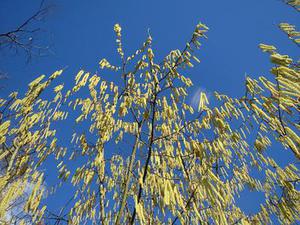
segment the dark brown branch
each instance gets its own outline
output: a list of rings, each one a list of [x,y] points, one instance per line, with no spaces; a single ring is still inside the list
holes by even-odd
[[[36,21],[41,21],[50,11],[53,7],[52,5],[44,6],[44,1],[42,1],[37,11],[14,29],[10,31],[4,33],[0,33],[0,50],[4,50],[7,49],[16,53],[20,50],[23,50],[27,56],[27,61],[29,61],[33,55],[36,56],[41,56],[45,53],[49,52],[49,47],[38,43],[38,36],[42,30],[41,28],[36,28]]]

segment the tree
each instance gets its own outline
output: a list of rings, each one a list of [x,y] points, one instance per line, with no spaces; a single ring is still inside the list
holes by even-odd
[[[14,27],[9,30],[0,30],[0,51],[2,59],[8,55],[6,54],[19,54],[24,55],[24,61],[29,62],[32,57],[43,56],[50,52],[50,47],[45,41],[40,38],[41,34],[45,35],[41,26],[39,23],[42,22],[49,13],[53,7],[53,5],[45,4],[45,0],[42,0],[39,5],[38,9],[32,13],[29,17],[23,20],[23,22]],[[1,219],[5,214],[5,220],[9,220],[11,224],[18,224],[19,218],[26,218],[31,216],[23,212],[24,203],[26,202],[32,187],[33,187],[30,183],[26,182],[19,177],[15,177],[12,182],[2,183],[1,190],[1,199],[4,201],[8,200],[6,198],[2,199],[2,197],[8,193],[9,202],[3,204],[8,204],[5,210],[1,212]],[[9,165],[6,158],[0,160],[0,167],[1,165],[0,173],[2,177],[5,173]],[[8,73],[0,68],[0,80],[3,80],[9,77]],[[20,185],[25,187],[20,193]],[[2,120],[2,111],[0,114],[0,120]],[[5,114],[6,117],[11,117],[12,115]],[[3,151],[4,145],[2,145],[1,151]],[[1,84],[0,88],[4,87]],[[1,220],[2,225],[3,220]]]
[[[257,79],[247,77],[245,83],[245,96],[236,98],[215,92],[215,100],[209,100],[204,92],[200,93],[198,108],[189,105],[187,100],[189,88],[193,85],[191,79],[185,75],[186,69],[199,61],[195,54],[208,30],[207,26],[199,22],[183,50],[173,50],[158,63],[152,48],[152,39],[150,34],[140,48],[131,56],[123,51],[121,29],[119,23],[114,26],[118,53],[121,61],[119,65],[114,65],[104,58],[99,62],[100,68],[114,73],[121,79],[118,83],[104,80],[99,75],[80,70],[75,77],[75,85],[69,89],[60,84],[50,91],[51,82],[62,74],[63,70],[56,71],[47,79],[42,75],[30,83],[25,97],[14,92],[5,100],[1,99],[0,143],[2,147],[0,158],[7,168],[0,178],[0,217],[3,222],[10,223],[5,216],[11,202],[18,198],[25,190],[19,187],[26,182],[33,186],[24,206],[27,218],[19,218],[18,222],[48,224],[55,223],[84,224],[177,224],[269,224],[277,220],[282,224],[293,224],[300,220],[299,169],[300,150],[299,123],[300,77],[299,64],[287,55],[280,54],[273,45],[260,44],[262,51],[268,53],[273,66],[270,78],[262,76]],[[71,198],[58,214],[47,209],[47,195],[43,186],[44,177],[42,169],[49,162],[49,158],[55,159],[61,183],[73,184]],[[244,190],[263,193],[265,198],[256,214],[248,214],[241,209],[236,201]],[[272,156],[272,142],[283,147],[295,158],[283,167]],[[60,126],[75,126],[71,139],[59,137]],[[288,26],[295,29],[292,25],[281,24],[280,28],[298,43]]]

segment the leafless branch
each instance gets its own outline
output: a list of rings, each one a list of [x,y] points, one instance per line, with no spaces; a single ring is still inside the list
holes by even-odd
[[[49,53],[49,46],[45,46],[39,42],[38,37],[43,30],[37,26],[37,23],[45,18],[53,7],[53,5],[49,5],[45,6],[42,0],[37,11],[14,29],[8,32],[0,33],[0,51],[8,50],[9,52],[18,53],[19,51],[23,51],[26,54],[27,62],[34,56],[41,56]]]

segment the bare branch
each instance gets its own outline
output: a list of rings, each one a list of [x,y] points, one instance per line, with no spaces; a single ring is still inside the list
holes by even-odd
[[[14,29],[10,31],[4,33],[0,33],[0,51],[8,50],[9,52],[18,53],[19,51],[23,51],[26,54],[27,62],[34,56],[41,56],[49,53],[49,46],[44,46],[38,39],[38,37],[42,31],[41,27],[37,27],[37,22],[41,21],[48,15],[50,11],[53,7],[53,5],[44,6],[44,1],[42,1],[37,11]]]

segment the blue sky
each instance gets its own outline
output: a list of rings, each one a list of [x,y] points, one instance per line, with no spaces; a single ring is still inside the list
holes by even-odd
[[[115,39],[112,27],[116,23],[120,23],[123,28],[124,45],[128,53],[137,48],[146,37],[148,27],[153,37],[153,47],[156,51],[156,55],[161,58],[171,50],[177,48],[181,49],[189,38],[196,24],[200,21],[210,26],[209,38],[204,44],[199,56],[202,63],[190,71],[189,75],[195,83],[195,88],[202,88],[212,92],[216,90],[232,95],[241,94],[245,73],[255,77],[267,73],[270,67],[268,56],[262,53],[257,47],[259,43],[275,44],[281,52],[295,56],[300,53],[277,27],[277,23],[288,21],[295,24],[299,23],[299,18],[296,11],[277,0],[264,0],[242,1],[238,0],[216,1],[186,0],[188,1],[170,0],[161,1],[155,0],[150,1],[140,0],[114,1],[91,0],[87,1],[51,1],[47,2],[55,4],[55,8],[43,23],[38,24],[44,31],[40,39],[51,45],[52,54],[46,57],[38,58],[33,58],[29,64],[25,63],[23,54],[15,56],[4,54],[0,55],[0,69],[8,73],[10,77],[5,83],[5,89],[0,95],[5,95],[13,90],[23,89],[30,80],[41,74],[51,74],[54,70],[68,66],[64,75],[68,81],[81,68],[94,72],[98,69],[98,62],[103,57],[114,60],[118,60],[115,53]],[[0,33],[14,28],[32,14],[38,7],[40,1],[2,0],[0,10]]]
[[[277,0],[254,0],[250,1],[240,0],[216,1],[188,0],[154,0],[150,1],[140,0],[112,1],[94,0],[84,1],[76,0],[56,1],[52,0],[45,3],[52,3],[56,6],[43,22],[36,24],[44,30],[41,37],[42,42],[50,44],[52,53],[44,57],[33,58],[29,63],[25,63],[24,54],[13,55],[6,52],[0,53],[0,69],[8,73],[9,79],[0,82],[5,86],[0,92],[2,98],[15,89],[24,91],[30,81],[41,74],[51,75],[55,70],[67,67],[61,80],[66,83],[73,83],[73,77],[80,68],[93,72],[99,71],[98,63],[101,58],[106,57],[112,62],[118,62],[116,51],[113,27],[114,23],[120,23],[123,29],[123,44],[128,55],[138,48],[145,39],[148,27],[153,38],[153,46],[156,56],[160,59],[173,49],[182,49],[190,37],[196,24],[200,21],[206,24],[210,29],[207,40],[203,42],[203,46],[198,55],[201,63],[194,68],[189,70],[189,75],[194,83],[194,94],[200,89],[211,93],[218,91],[233,96],[241,96],[244,92],[243,86],[245,74],[255,77],[266,75],[271,67],[268,56],[259,50],[258,43],[275,44],[281,53],[289,54],[294,57],[299,56],[299,49],[295,49],[293,45],[282,32],[278,29],[277,24],[281,22],[289,22],[299,26],[299,16],[296,11]],[[9,0],[2,0],[0,4],[0,34],[13,29],[32,14],[39,7],[39,1]],[[106,72],[100,72],[100,75],[110,80],[116,79]],[[251,200],[250,198],[243,200],[243,204]]]

